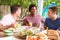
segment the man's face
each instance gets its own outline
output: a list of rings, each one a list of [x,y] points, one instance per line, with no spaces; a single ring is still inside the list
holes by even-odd
[[[32,13],[30,14],[35,14],[37,9],[36,7],[32,7],[30,11]]]
[[[18,8],[17,12],[16,10],[16,15],[19,16],[20,16],[21,12],[21,8]]]
[[[52,12],[54,11],[51,9],[49,9],[48,14],[49,19],[50,18],[55,18],[53,17],[57,16],[56,12]]]

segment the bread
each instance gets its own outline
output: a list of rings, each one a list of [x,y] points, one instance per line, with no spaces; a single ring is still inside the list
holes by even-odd
[[[59,35],[58,31],[54,30],[48,30],[47,33],[48,38],[50,39],[54,39],[58,40],[59,39]]]
[[[48,30],[47,33],[47,35],[51,35],[55,36],[59,35],[58,32],[59,31],[53,30]]]

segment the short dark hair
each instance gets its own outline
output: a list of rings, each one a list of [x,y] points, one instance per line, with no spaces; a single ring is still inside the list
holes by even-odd
[[[55,11],[57,15],[58,13],[58,8],[55,6],[48,8],[51,9],[54,13]]]
[[[10,6],[11,15],[12,14],[14,14],[18,9],[19,7],[20,9],[20,5],[14,5]]]
[[[29,7],[29,11],[30,11],[32,7],[36,7],[36,8],[38,7],[34,4],[31,4]]]

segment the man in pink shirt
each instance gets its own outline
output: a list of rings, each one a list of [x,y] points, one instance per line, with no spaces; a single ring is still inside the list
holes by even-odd
[[[33,4],[32,3],[29,7],[29,10],[30,14],[24,18],[24,25],[30,26],[29,25],[30,21],[32,24],[32,26],[40,26],[40,22],[44,22],[43,18],[39,15],[36,13],[37,9],[37,6]]]

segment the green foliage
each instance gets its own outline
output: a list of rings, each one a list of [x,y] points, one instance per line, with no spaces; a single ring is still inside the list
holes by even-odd
[[[15,4],[20,5],[25,8],[27,8],[32,2],[32,4],[36,4],[37,2],[37,0],[0,0],[0,4],[9,5],[14,5]]]
[[[1,14],[0,17],[0,21],[2,17],[2,16]]]
[[[44,0],[44,7],[45,7],[49,4],[53,2],[57,3],[58,9],[59,14],[60,12],[60,0]]]
[[[1,0],[0,4],[6,5],[4,4],[9,5],[10,4],[10,0]]]

